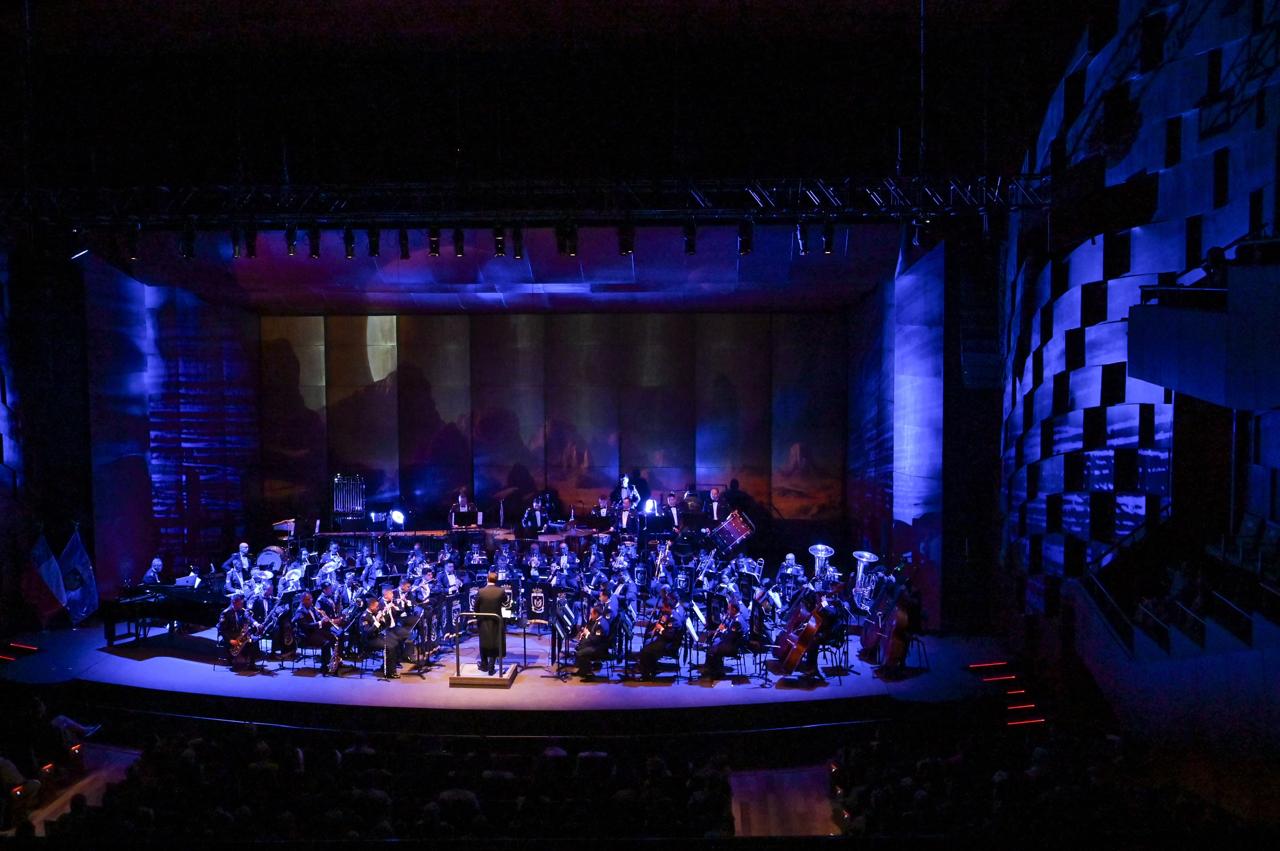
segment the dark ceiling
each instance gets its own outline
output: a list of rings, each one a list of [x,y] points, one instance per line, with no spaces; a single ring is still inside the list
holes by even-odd
[[[601,2],[595,0],[404,2],[396,0],[10,0],[0,10],[0,182],[15,183],[26,172],[38,184],[421,180],[435,178],[881,174],[893,169],[899,128],[913,169],[916,149],[918,0],[736,0]],[[1010,171],[1089,16],[1086,4],[1045,0],[927,0],[927,167],[938,172]],[[30,64],[25,64],[25,7],[30,10]]]

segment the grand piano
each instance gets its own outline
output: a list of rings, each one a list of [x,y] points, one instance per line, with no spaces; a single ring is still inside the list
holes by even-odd
[[[141,585],[124,591],[118,599],[104,602],[99,610],[108,647],[120,639],[140,636],[139,623],[188,624],[209,627],[216,626],[221,611],[228,605],[228,600],[216,583],[202,583],[196,587],[169,585]],[[124,633],[117,632],[120,624],[127,625]]]

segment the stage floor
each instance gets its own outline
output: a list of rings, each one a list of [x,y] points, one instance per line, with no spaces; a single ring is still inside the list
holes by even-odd
[[[323,677],[310,662],[280,669],[268,662],[266,671],[231,671],[213,665],[213,630],[170,637],[163,631],[153,631],[147,639],[107,646],[99,628],[33,633],[18,640],[40,650],[0,667],[0,676],[15,682],[45,684],[79,682],[214,697],[342,706],[406,709],[569,712],[654,710],[790,704],[801,702],[887,698],[895,701],[934,702],[961,700],[981,692],[981,683],[965,666],[998,655],[997,644],[991,639],[926,636],[931,670],[910,669],[907,677],[889,682],[873,675],[872,667],[851,653],[851,670],[842,674],[826,666],[827,681],[814,683],[774,679],[772,688],[763,688],[759,678],[734,677],[717,681],[673,681],[674,666],[669,663],[656,681],[561,681],[551,676],[547,639],[528,635],[528,668],[524,667],[520,633],[509,635],[506,663],[522,665],[510,689],[450,687],[448,680],[455,670],[453,652],[446,652],[421,678],[402,666],[400,679],[388,681],[350,669],[340,677]],[[464,671],[475,672],[476,641],[472,637],[461,646]]]

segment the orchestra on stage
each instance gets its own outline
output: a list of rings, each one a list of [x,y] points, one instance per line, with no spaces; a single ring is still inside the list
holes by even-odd
[[[878,673],[889,677],[902,670],[911,637],[919,633],[922,615],[911,562],[855,550],[843,570],[836,567],[834,549],[818,542],[808,548],[808,561],[789,553],[774,568],[745,552],[756,527],[741,509],[724,504],[719,489],[642,501],[633,483],[624,475],[616,488],[580,517],[575,509],[563,520],[551,492],[533,497],[513,530],[482,527],[482,516],[461,493],[451,506],[448,530],[319,533],[308,539],[295,538],[292,520],[276,525],[289,533],[255,554],[245,541],[212,573],[179,578],[178,584],[202,584],[227,600],[217,622],[218,645],[228,667],[253,666],[301,654],[315,656],[320,673],[336,677],[362,665],[388,680],[429,669],[443,652],[479,635],[481,673],[496,675],[505,652],[505,627],[512,626],[550,638],[551,662],[558,676],[654,679],[665,672],[711,680],[725,677],[731,659],[735,675],[822,678],[821,653],[847,661],[848,645],[856,643],[862,658],[882,663]],[[140,587],[155,589],[162,575],[163,562],[154,559]]]

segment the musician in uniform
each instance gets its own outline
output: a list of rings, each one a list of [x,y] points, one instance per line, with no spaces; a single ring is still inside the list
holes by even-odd
[[[611,595],[607,586],[600,590],[598,601],[592,608],[587,624],[583,628],[583,635],[578,644],[575,656],[575,665],[578,676],[585,681],[593,677],[595,664],[608,655],[614,614],[617,605],[611,605]]]
[[[469,503],[465,489],[458,494],[449,514],[450,528],[461,528],[472,524],[471,514],[475,512],[475,508]]]
[[[383,563],[381,557],[374,556],[363,570],[361,574],[361,585],[367,589],[373,589],[377,587],[381,578],[385,573]]]
[[[573,574],[577,572],[579,564],[577,556],[571,552],[567,543],[561,541],[558,551],[553,560],[551,565],[554,570],[566,574]]]
[[[234,591],[243,591],[246,577],[250,575],[252,568],[248,543],[240,542],[237,552],[228,557],[222,564],[222,569],[226,574],[225,587]]]
[[[525,512],[522,518],[521,524],[524,529],[541,533],[551,520],[550,514],[543,507],[542,497],[535,497],[531,506]]]
[[[327,612],[316,603],[310,591],[304,591],[301,595],[299,607],[293,614],[292,620],[295,636],[300,646],[319,648],[321,665],[324,672],[329,673],[334,646],[336,639],[334,634],[326,620],[333,621],[336,617],[336,612],[332,613]],[[333,602],[331,582],[326,584],[330,608]],[[322,600],[326,592],[322,591]]]
[[[683,638],[687,613],[683,603],[672,591],[670,585],[663,585],[659,590],[659,600],[656,616],[645,643],[638,655],[638,669],[642,679],[651,680],[655,677],[659,661],[662,657],[677,655]]]
[[[721,500],[720,488],[713,486],[709,491],[709,498],[703,505],[703,512],[712,524],[718,524],[724,521],[728,512],[725,505]]]
[[[485,617],[477,619],[480,649],[479,669],[493,676],[496,672],[495,663],[505,655],[505,635],[501,620]],[[477,613],[497,615],[501,618],[505,594],[496,584],[498,580],[496,571],[487,574],[487,584],[476,593],[474,609]]]
[[[383,598],[375,595],[370,597],[360,618],[359,627],[362,644],[367,651],[374,652],[381,651],[383,655],[383,674],[386,679],[400,678],[392,663],[399,650],[396,638],[389,630],[392,623],[392,615],[383,611]]]
[[[604,553],[601,551],[598,543],[593,542],[590,547],[583,572],[588,575],[605,568],[606,560]]]
[[[530,578],[535,579],[540,577],[542,572],[546,567],[546,560],[540,550],[538,542],[534,542],[530,545],[530,549],[524,560],[524,565]]]
[[[443,544],[441,549],[438,553],[436,559],[437,565],[445,564],[451,562],[456,564],[459,561],[457,552],[453,548],[450,542],[447,539]]]
[[[725,675],[724,658],[736,654],[749,629],[749,623],[745,612],[737,599],[730,597],[724,619],[709,639],[705,663],[703,667],[703,675],[711,679],[719,679]]]
[[[590,517],[598,519],[606,520],[611,516],[611,512],[608,495],[603,494],[598,497],[598,504],[590,510]]]
[[[465,564],[469,571],[476,573],[487,572],[488,558],[478,542],[473,542],[470,547],[470,551],[465,558]]]
[[[422,549],[422,544],[419,542],[415,542],[412,550],[406,560],[406,573],[410,576],[415,578],[421,575],[423,568],[427,561],[426,556]]]
[[[639,530],[639,518],[637,512],[633,509],[630,497],[624,497],[614,521],[614,529],[621,535],[637,535]]]
[[[459,592],[463,583],[461,578],[457,576],[454,565],[451,562],[444,565],[444,574],[441,583],[442,590],[448,595],[452,596]]]
[[[672,492],[668,492],[665,505],[660,514],[650,526],[651,530],[657,532],[669,532],[674,533],[679,531],[681,527],[682,515],[676,494]]]
[[[257,666],[257,650],[256,641],[251,633],[260,626],[246,609],[246,599],[243,593],[237,592],[232,595],[230,604],[220,613],[217,631],[227,654],[228,667],[234,667],[236,658],[245,658],[250,666]]]

